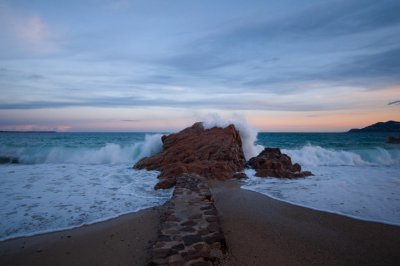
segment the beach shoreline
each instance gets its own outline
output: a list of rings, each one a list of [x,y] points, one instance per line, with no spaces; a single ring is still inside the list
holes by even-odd
[[[381,223],[364,221],[340,215],[307,208],[280,201],[259,193],[239,188],[242,182],[234,180],[224,181],[212,181],[210,185],[227,243],[228,249],[228,258],[224,265],[265,265],[265,263],[272,265],[400,265],[400,227]]]
[[[400,265],[400,227],[380,223],[364,221],[294,205],[274,199],[259,193],[239,188],[242,182],[235,180],[222,181],[210,180],[210,187],[225,236],[228,250],[222,265],[310,265]],[[164,207],[159,206],[123,215],[113,219],[72,229],[13,239],[0,242],[0,265],[147,265],[151,258],[151,249],[156,240]]]
[[[160,220],[163,206],[150,208],[127,214],[105,221],[83,226],[77,228],[6,240],[0,242],[0,265],[111,265],[146,265],[151,256],[151,248],[157,238]]]

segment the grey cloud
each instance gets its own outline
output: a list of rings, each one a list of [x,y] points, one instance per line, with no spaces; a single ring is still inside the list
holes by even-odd
[[[390,105],[400,104],[400,100],[396,100],[398,101],[394,101],[387,104]]]
[[[29,79],[35,80],[44,79],[45,77],[45,76],[38,74],[32,74],[26,77]]]
[[[298,83],[312,81],[320,81],[332,83],[339,85],[361,85],[367,88],[374,89],[379,89],[383,87],[382,85],[391,85],[400,83],[400,48],[396,48],[386,51],[350,56],[339,61],[319,68],[308,68],[289,71],[285,71],[274,73],[268,73],[262,77],[255,77],[241,84],[249,88],[260,88],[267,89],[269,86],[273,91],[278,85],[280,89],[278,93],[287,92],[287,93],[299,91],[299,87],[289,82]]]
[[[353,57],[348,59],[347,62],[343,62],[325,70],[323,74],[321,74],[322,78],[332,80],[343,80],[347,82],[351,79],[358,79],[362,78],[366,84],[374,80],[372,84],[377,83],[396,83],[400,82],[400,48],[395,48],[395,49],[384,51],[383,52],[367,54]]]
[[[21,79],[36,80],[43,79],[46,77],[45,76],[40,74],[28,72],[29,71],[25,71],[14,69],[12,69],[3,67],[1,68],[0,69],[0,76],[4,78]]]
[[[260,22],[246,25],[235,29],[227,33],[226,39],[231,41],[234,40],[253,40],[257,38],[277,38],[282,37],[286,38],[295,36],[299,38],[320,37],[328,37],[335,38],[339,35],[354,34],[354,33],[368,31],[400,24],[400,16],[398,16],[400,9],[400,1],[382,1],[360,0],[358,1],[340,1],[322,2],[318,5],[296,13],[288,15],[273,21]]]
[[[107,97],[109,98],[83,99],[79,102],[75,101],[62,101],[58,102],[42,101],[19,103],[0,103],[0,109],[23,109],[27,110],[32,109],[60,108],[73,107],[94,107],[111,108],[134,107],[168,107],[188,109],[199,108],[216,108],[222,110],[253,110],[294,111],[310,111],[333,110],[337,110],[342,108],[349,107],[345,104],[337,104],[334,106],[327,105],[323,103],[303,103],[299,102],[285,103],[279,103],[271,101],[264,101],[256,99],[252,100],[244,101],[239,97],[227,100],[225,97],[210,97],[206,99],[196,99],[182,100],[158,98],[154,99],[145,99],[130,97]],[[129,120],[123,120],[126,122],[133,122]]]
[[[236,59],[227,57],[222,54],[215,54],[211,51],[192,51],[187,53],[178,54],[166,59],[161,61],[161,63],[183,70],[186,72],[207,71],[211,71],[215,69],[237,63],[239,61]]]
[[[126,119],[122,120],[119,121],[123,122],[141,122],[144,120],[134,119]]]
[[[380,29],[388,29],[393,38],[400,34],[400,1],[367,1],[338,1],[322,2],[318,5],[271,21],[264,21],[234,25],[230,28],[213,32],[205,37],[195,40],[182,46],[177,53],[157,62],[162,66],[172,67],[179,73],[189,77],[193,75],[202,76],[215,83],[229,86],[232,91],[240,86],[252,90],[266,89],[267,84],[273,91],[279,85],[280,89],[290,82],[314,81],[342,81],[361,85],[378,86],[382,83],[400,82],[398,77],[399,57],[398,44],[394,44],[389,38],[384,38],[378,41],[374,31]],[[290,62],[292,55],[307,59],[307,55],[320,57],[327,60],[327,64],[322,66],[315,63],[304,64],[300,61]],[[345,51],[349,54],[335,60],[329,58],[334,56],[334,51]],[[224,70],[227,68],[237,68],[237,74]],[[361,39],[355,37],[357,33],[368,33]],[[254,66],[249,63],[257,59],[261,64]],[[263,73],[263,66],[276,63],[275,67],[267,67]],[[288,91],[297,89],[292,86],[286,86]],[[292,63],[292,70],[286,67]],[[218,71],[218,79],[213,75]],[[360,50],[365,54],[360,56]],[[377,80],[371,82],[372,77]],[[272,61],[271,58],[280,58]],[[369,47],[368,52],[364,49]]]

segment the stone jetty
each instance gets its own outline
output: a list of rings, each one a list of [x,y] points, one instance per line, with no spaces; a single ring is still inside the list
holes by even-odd
[[[209,265],[213,265],[218,264],[223,257],[226,249],[225,239],[220,225],[216,209],[214,205],[207,181],[205,178],[195,174],[184,174],[176,179],[176,185],[171,199],[166,208],[165,215],[161,223],[158,239],[153,247],[152,254],[152,259],[149,265]]]
[[[157,242],[153,246],[151,261],[148,265],[198,265],[218,265],[223,261],[226,248],[225,240],[209,188],[207,180],[212,179],[226,180],[233,178],[246,178],[244,171],[245,166],[255,168],[257,176],[271,176],[285,178],[295,178],[313,175],[309,172],[302,172],[299,164],[292,164],[290,157],[281,153],[279,149],[267,148],[259,155],[251,159],[247,164],[243,152],[241,136],[233,124],[223,128],[218,127],[206,128],[200,121],[177,133],[163,136],[161,139],[163,143],[163,150],[155,155],[143,158],[135,164],[134,168],[160,171],[155,189],[164,189],[176,186],[172,197],[167,205],[164,217],[162,221]]]

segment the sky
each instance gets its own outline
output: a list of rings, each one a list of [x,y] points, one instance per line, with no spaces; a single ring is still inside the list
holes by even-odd
[[[400,1],[340,0],[310,1],[288,0],[271,1],[205,0],[84,0],[80,1],[0,0],[0,130],[113,131],[174,131],[190,125],[208,115],[215,114],[227,119],[239,115],[261,131],[343,131],[356,127],[363,127],[379,121],[400,120]]]

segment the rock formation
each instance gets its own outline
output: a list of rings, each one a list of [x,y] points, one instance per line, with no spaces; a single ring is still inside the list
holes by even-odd
[[[19,159],[15,157],[4,156],[0,156],[0,164],[9,164],[7,163],[15,164],[19,163]]]
[[[392,121],[383,122],[379,122],[369,126],[359,129],[352,129],[348,131],[348,133],[352,133],[369,132],[399,132],[400,130],[400,122],[390,120]]]
[[[197,174],[206,178],[215,178],[224,180],[231,178],[234,174],[243,170],[246,162],[244,156],[242,148],[242,142],[239,133],[233,124],[225,128],[220,128],[216,127],[209,129],[205,129],[202,123],[198,122],[192,126],[177,133],[162,137],[163,147],[163,151],[153,156],[144,158],[135,164],[134,168],[139,169],[156,170],[161,171],[159,176],[160,182],[156,184],[155,189],[171,187],[175,185],[177,177],[187,173]]]
[[[252,168],[256,170],[256,176],[261,177],[265,177],[290,178],[296,178],[308,176],[312,175],[312,173],[308,171],[301,172],[301,167],[298,163],[292,164],[291,158],[287,154],[282,154],[279,148],[265,148],[257,157],[253,157],[247,162],[246,166]]]
[[[398,137],[389,136],[387,140],[387,143],[392,144],[400,144],[400,136]]]

